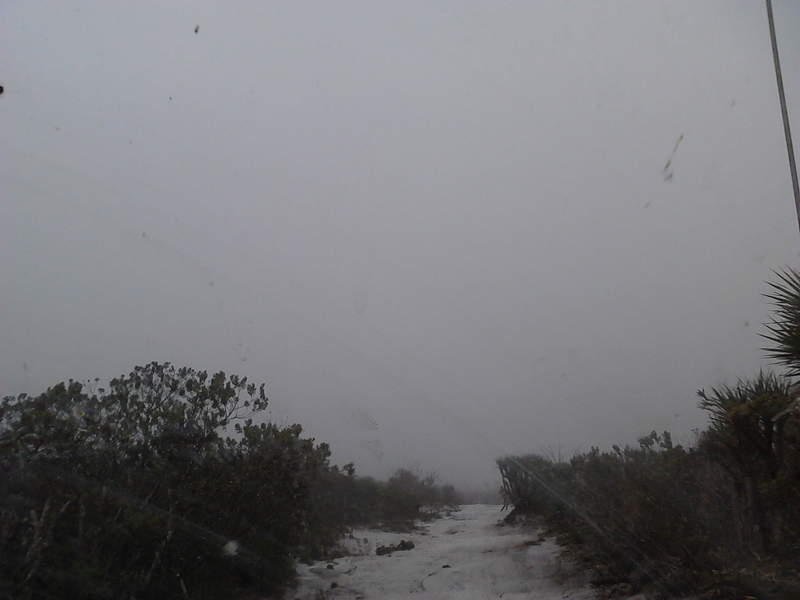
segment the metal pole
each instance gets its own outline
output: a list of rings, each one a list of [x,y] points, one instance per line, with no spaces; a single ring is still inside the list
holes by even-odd
[[[800,227],[800,185],[799,185],[788,112],[780,63],[776,37],[772,4],[772,0],[765,0],[767,12],[774,65],[782,116],[786,144],[795,203],[798,219],[798,227]]]

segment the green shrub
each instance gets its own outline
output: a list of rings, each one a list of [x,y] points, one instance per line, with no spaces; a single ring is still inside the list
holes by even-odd
[[[254,422],[268,406],[263,383],[258,387],[235,375],[215,374],[153,362],[112,380],[107,389],[71,381],[56,385],[36,397],[6,397],[0,405],[0,582],[0,598],[217,598],[244,593],[273,594],[294,575],[294,559],[327,556],[349,527],[419,518],[419,504],[444,504],[456,501],[453,489],[403,470],[386,483],[355,475],[354,465],[331,466],[329,446],[304,437],[300,424],[286,427]]]
[[[568,463],[533,455],[498,459],[505,500],[521,513],[539,515],[563,540],[581,549],[582,554],[593,564],[604,565],[599,580],[605,583],[631,581],[638,586],[650,585],[670,594],[693,592],[729,579],[740,589],[759,590],[767,575],[757,572],[768,564],[794,565],[800,557],[800,520],[795,509],[800,498],[798,427],[797,418],[776,424],[774,418],[791,403],[785,382],[772,375],[760,374],[756,379],[740,382],[736,387],[700,392],[700,406],[710,412],[710,429],[699,434],[695,449],[673,445],[669,433],[653,433],[640,439],[638,448],[626,447],[603,452],[596,448],[573,457]]]
[[[800,445],[800,400],[787,378],[761,372],[753,379],[699,393],[699,406],[709,414],[710,426],[699,434],[695,448],[674,447],[669,433],[653,433],[640,439],[638,448],[615,446],[610,453],[594,449],[562,463],[537,455],[504,457],[498,460],[506,504],[514,504],[516,512],[540,515],[548,526],[579,549],[593,562],[602,564],[606,582],[631,580],[638,585],[650,584],[670,593],[696,591],[705,588],[774,593],[794,596],[799,594],[797,565],[800,557]],[[768,353],[788,369],[787,376],[800,376],[800,273],[790,270],[779,274],[768,296],[776,307],[765,338],[772,343]],[[778,572],[788,573],[782,580],[775,577]]]
[[[263,385],[258,387],[235,375],[213,374],[153,362],[111,382],[108,389],[92,390],[77,382],[56,385],[37,397],[7,397],[0,407],[0,502],[0,554],[11,559],[2,561],[0,577],[5,595],[21,598],[111,598],[218,597],[242,588],[267,594],[277,589],[293,575],[293,553],[308,534],[309,489],[318,472],[327,468],[328,448],[301,437],[300,425],[284,428],[252,422],[268,406]],[[225,435],[233,428],[235,437]]]

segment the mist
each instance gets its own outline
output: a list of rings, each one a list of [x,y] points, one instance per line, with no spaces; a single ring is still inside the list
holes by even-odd
[[[464,486],[493,484],[499,455],[549,449],[563,454],[635,439],[653,429],[668,430],[684,444],[704,422],[695,390],[751,374],[765,365],[761,336],[770,305],[762,296],[773,270],[798,264],[797,230],[764,10],[759,2],[564,2],[240,3],[223,10],[217,2],[80,2],[14,2],[0,7],[0,180],[0,336],[0,395],[36,393],[61,380],[113,377],[152,360],[236,373],[266,382],[273,421],[302,423],[308,433],[331,444],[336,462],[354,461],[360,473],[384,476],[399,467],[418,468]],[[774,5],[792,119],[800,96],[800,6],[785,0]]]

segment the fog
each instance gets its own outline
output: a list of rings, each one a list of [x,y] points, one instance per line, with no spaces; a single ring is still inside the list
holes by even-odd
[[[760,335],[770,307],[762,295],[773,270],[796,264],[800,249],[763,2],[262,2],[28,2],[0,6],[0,282],[0,394],[36,393],[61,380],[112,377],[151,360],[238,373],[268,384],[273,420],[302,423],[309,433],[331,444],[337,462],[355,461],[360,473],[383,475],[400,466],[436,471],[444,480],[473,485],[494,481],[496,455],[549,449],[563,453],[634,440],[652,429],[669,430],[684,443],[705,420],[696,406],[695,390],[752,374],[765,364]],[[800,6],[790,0],[775,0],[777,30],[792,118],[800,124]]]

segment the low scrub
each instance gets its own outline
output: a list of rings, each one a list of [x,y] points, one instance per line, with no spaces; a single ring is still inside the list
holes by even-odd
[[[73,381],[54,386],[38,396],[6,397],[0,405],[0,585],[0,597],[26,599],[213,598],[276,593],[294,577],[294,559],[320,557],[329,551],[350,526],[374,521],[418,518],[420,504],[453,502],[446,488],[403,471],[385,483],[356,476],[352,464],[341,469],[331,463],[328,445],[303,436],[301,425],[282,427],[259,422],[268,404],[263,384],[257,386],[237,376],[152,363],[112,380],[106,389]]]
[[[800,553],[797,543],[800,526],[795,509],[800,493],[800,481],[788,482],[788,474],[782,470],[778,477],[747,471],[754,479],[747,483],[746,472],[734,472],[720,462],[713,431],[707,431],[694,449],[671,445],[669,433],[653,433],[641,439],[638,447],[615,448],[607,453],[594,448],[561,464],[537,455],[503,457],[498,461],[507,502],[515,507],[515,514],[535,515],[579,557],[595,568],[595,583],[602,585],[630,583],[633,589],[648,588],[670,596],[703,591],[710,597],[735,597],[726,593],[752,593],[764,598],[769,590],[793,591],[800,575],[795,569]],[[775,481],[783,487],[781,497],[774,496]],[[790,454],[797,456],[800,446],[793,445]]]
[[[800,512],[800,415],[798,396],[787,377],[760,373],[756,377],[728,386],[699,391],[699,406],[709,414],[709,424],[691,448],[674,445],[669,432],[653,432],[639,440],[638,446],[613,447],[609,452],[594,448],[565,462],[538,455],[508,456],[498,460],[505,502],[514,506],[514,514],[536,515],[575,552],[595,568],[595,581],[604,585],[624,583],[632,589],[649,588],[665,595],[701,592],[705,597],[740,598],[749,595],[760,598],[800,598]],[[800,276],[792,271],[780,275],[769,297],[776,305],[775,317],[769,325],[772,357],[787,367],[787,376],[800,375]]]

